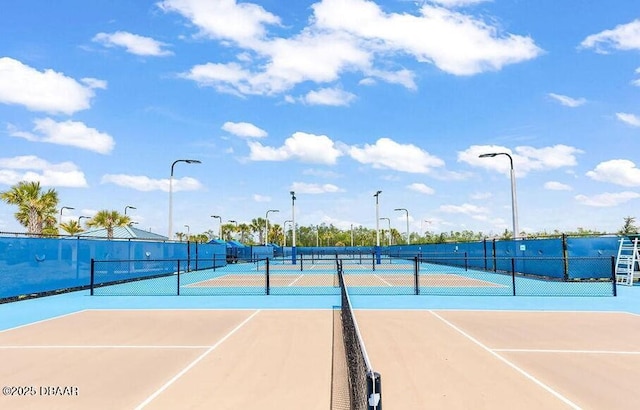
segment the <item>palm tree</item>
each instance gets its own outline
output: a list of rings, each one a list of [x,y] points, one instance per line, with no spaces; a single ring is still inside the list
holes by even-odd
[[[260,218],[255,218],[251,220],[250,226],[251,232],[258,235],[258,243],[260,244],[264,244],[264,230],[266,226],[266,219],[259,217]]]
[[[117,211],[101,210],[92,218],[85,223],[89,227],[104,227],[107,231],[107,238],[112,240],[113,236],[113,228],[127,226],[131,221],[129,216],[122,215]]]
[[[11,205],[18,205],[18,211],[14,214],[19,223],[26,227],[29,234],[57,233],[55,228],[56,220],[56,208],[58,204],[58,194],[54,189],[50,189],[43,193],[39,182],[32,182],[22,181],[5,191],[0,193],[0,199]]]
[[[84,230],[77,220],[71,220],[65,223],[61,223],[59,226],[61,229],[70,235],[75,235],[84,231]]]
[[[251,226],[245,223],[241,223],[240,225],[239,223],[238,229],[240,233],[240,240],[241,244],[246,242],[246,237],[251,234]]]

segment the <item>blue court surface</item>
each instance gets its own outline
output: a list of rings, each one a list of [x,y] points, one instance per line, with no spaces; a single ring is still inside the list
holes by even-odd
[[[331,309],[341,304],[339,290],[336,294],[318,295],[225,295],[213,296],[91,296],[88,290],[80,291],[33,299],[29,299],[0,305],[0,331],[63,315],[84,310],[99,309],[305,309]],[[419,295],[352,295],[352,302],[355,309],[425,309],[505,310],[548,311],[580,311],[627,312],[640,315],[640,286],[618,286],[616,297],[565,296],[473,296]]]

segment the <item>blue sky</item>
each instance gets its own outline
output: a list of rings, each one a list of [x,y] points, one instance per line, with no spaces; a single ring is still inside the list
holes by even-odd
[[[102,209],[127,210],[139,227],[167,235],[170,165],[177,159],[199,159],[202,164],[175,164],[173,230],[193,233],[219,229],[217,218],[247,222],[277,208],[268,218],[278,225],[291,218],[291,190],[296,192],[296,221],[301,225],[332,224],[346,230],[351,224],[375,228],[375,191],[380,190],[380,217],[390,217],[392,226],[404,232],[405,215],[394,208],[408,208],[412,231],[481,231],[490,236],[511,228],[511,199],[508,157],[478,158],[484,152],[510,153],[515,168],[520,229],[526,232],[586,229],[616,232],[626,216],[640,217],[640,139],[640,4],[635,0],[598,2],[543,0],[480,0],[386,1],[344,0],[293,1],[177,0],[146,1],[110,0],[4,1],[0,14],[0,191],[22,180],[36,180],[59,191],[60,205],[76,208],[63,211],[63,220],[88,216]],[[13,217],[14,207],[1,203],[0,231],[24,231]]]

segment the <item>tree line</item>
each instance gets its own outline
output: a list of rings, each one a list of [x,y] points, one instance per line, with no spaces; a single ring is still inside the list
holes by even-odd
[[[26,233],[33,235],[78,235],[85,231],[78,220],[71,220],[63,223],[57,218],[59,201],[58,195],[55,189],[43,190],[39,182],[21,181],[6,191],[0,192],[0,199],[10,205],[16,205],[17,211],[14,215],[19,223],[26,228]],[[267,222],[264,218],[254,218],[248,223],[227,223],[220,226],[221,239],[212,229],[198,234],[186,234],[180,231],[175,234],[179,241],[207,242],[213,239],[236,240],[244,244],[255,245],[266,243],[291,246],[293,233],[291,224],[287,227],[276,223],[270,224],[266,238],[265,233]],[[376,244],[376,230],[360,226],[345,230],[330,224],[323,224],[308,226],[296,226],[296,245],[301,247],[320,246],[372,246]],[[475,232],[468,230],[436,233],[428,231],[423,233],[409,232],[409,243],[435,243],[476,241],[491,238],[507,240],[512,238],[512,232],[506,230],[499,235],[487,235],[482,232]],[[132,222],[131,218],[116,211],[104,209],[98,212],[85,222],[86,228],[104,228],[109,239],[113,238],[113,231],[115,227],[131,226]],[[579,228],[575,231],[563,232],[556,230],[552,232],[522,233],[523,237],[533,238],[542,237],[603,235],[607,233]],[[407,243],[406,232],[399,232],[395,227],[388,230],[380,229],[380,245],[394,245]],[[637,234],[639,230],[635,217],[626,216],[622,228],[616,233],[623,235]]]

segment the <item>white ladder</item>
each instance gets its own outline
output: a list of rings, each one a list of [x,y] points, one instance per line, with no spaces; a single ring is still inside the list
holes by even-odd
[[[617,284],[632,286],[635,278],[636,279],[640,278],[640,264],[639,241],[637,237],[632,240],[627,237],[622,237],[619,242],[620,243],[615,268],[615,275]]]

